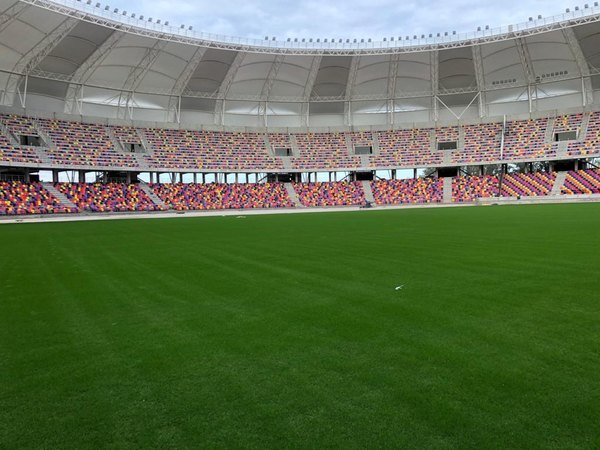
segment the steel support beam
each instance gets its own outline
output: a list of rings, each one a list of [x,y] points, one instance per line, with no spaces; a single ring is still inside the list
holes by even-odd
[[[194,73],[202,60],[207,49],[206,47],[198,47],[180,75],[172,88],[168,111],[169,114],[174,113],[177,122],[180,123],[180,111],[181,97]]]
[[[517,48],[518,53],[521,64],[526,78],[529,84],[533,84],[536,82],[536,78],[534,69],[533,65],[526,42],[523,38],[518,38],[514,41]]]
[[[312,61],[303,94],[302,99],[301,116],[301,120],[302,126],[309,126],[309,119],[310,109],[309,105],[313,89],[322,60],[322,56],[315,56]]]
[[[259,114],[262,119],[264,127],[268,127],[267,111],[268,113],[268,102],[272,88],[281,67],[285,58],[285,55],[276,55],[271,66],[264,83],[260,96],[264,101],[259,102]]]
[[[396,93],[396,88],[399,64],[399,55],[390,55],[390,58],[388,70],[387,95],[387,107],[388,119],[387,121],[389,125],[394,125],[395,108],[395,104],[394,100]]]
[[[121,118],[125,118],[127,112],[130,120],[133,118],[133,108],[134,94],[137,88],[160,54],[163,48],[167,45],[167,41],[157,40],[152,47],[148,48],[139,64],[131,69],[119,95],[117,110],[117,117]]]
[[[477,85],[479,93],[478,101],[478,105],[479,117],[483,118],[487,116],[486,106],[485,85],[485,78],[483,64],[483,60],[480,46],[477,45],[472,47],[473,62],[474,66]]]
[[[0,13],[0,32],[2,32],[11,22],[19,17],[30,5],[18,1]]]
[[[439,57],[438,50],[430,53],[430,68],[431,90],[431,104],[430,121],[437,122],[439,117],[438,102],[439,80]]]
[[[77,106],[78,113],[82,114],[82,105],[81,101],[84,83],[85,84],[94,72],[102,63],[106,57],[117,45],[126,33],[119,31],[114,31],[77,69],[68,81],[70,81],[65,99],[64,112],[68,114],[75,113],[75,107]]]
[[[579,42],[572,28],[564,28],[563,33],[565,39],[568,44],[576,63],[582,79],[582,99],[584,107],[594,102],[593,87],[590,75],[590,69]]]
[[[357,55],[357,56],[352,57],[347,80],[345,92],[344,105],[344,114],[346,125],[353,126],[351,102],[354,96],[356,81],[357,74],[360,64],[361,56]]]
[[[224,125],[225,107],[225,101],[232,84],[239,69],[242,64],[245,57],[245,53],[239,51],[229,68],[218,90],[217,95],[218,100],[215,104],[215,124],[220,125]]]
[[[514,41],[516,46],[526,80],[527,80],[527,90],[529,106],[529,113],[532,113],[534,109],[534,98],[537,98],[537,94],[536,77],[531,58],[526,44],[524,38],[518,38]]]
[[[23,55],[13,68],[14,73],[9,76],[6,85],[4,97],[2,104],[9,106],[14,105],[14,98],[19,88],[24,76],[28,76],[33,69],[61,42],[64,37],[68,35],[77,24],[78,20],[71,18],[66,18],[33,47],[30,51]],[[24,95],[21,95],[21,106],[25,108]]]

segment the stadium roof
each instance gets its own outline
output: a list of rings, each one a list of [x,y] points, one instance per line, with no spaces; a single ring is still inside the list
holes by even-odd
[[[600,84],[600,9],[596,4],[547,19],[539,18],[523,24],[462,34],[440,34],[373,42],[328,40],[317,42],[258,40],[211,35],[152,22],[117,11],[95,2],[32,0],[0,0],[0,104],[6,109],[53,112],[128,120],[256,127],[392,126],[406,123],[478,119],[508,115],[521,115],[558,109],[592,107]]]

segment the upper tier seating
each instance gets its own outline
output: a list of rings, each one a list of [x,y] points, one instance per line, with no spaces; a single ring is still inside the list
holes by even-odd
[[[348,133],[352,142],[353,146],[373,146],[374,142],[373,133],[369,131],[364,131],[362,132],[354,132]]]
[[[47,150],[48,158],[57,164],[62,165],[85,166],[126,167],[132,168],[137,166],[136,160],[130,155],[118,153],[114,148],[103,126],[83,123],[41,119],[39,123],[42,128],[51,138],[55,146]]]
[[[77,206],[83,210],[95,212],[115,212],[138,211],[156,211],[161,210],[137,184],[107,183],[109,184],[91,183],[58,183],[55,187]]]
[[[346,143],[344,133],[307,133],[307,134],[295,134],[299,154],[292,159],[292,167],[296,169],[310,170],[343,168],[352,169],[360,167],[360,157],[350,155]]]
[[[584,194],[600,194],[600,169],[594,169],[592,170],[588,170],[572,171],[568,173],[564,184],[560,192],[565,195]]]
[[[546,143],[546,130],[548,126],[548,118],[543,119],[520,121],[512,121],[507,123],[507,131],[505,136],[504,157],[509,160],[517,160],[540,159],[546,157],[552,157],[556,156],[556,150],[551,143]]]
[[[184,184],[178,183],[176,184],[155,184],[151,187],[158,197],[167,205],[176,210],[246,209],[261,208],[289,208],[293,206],[284,184],[275,183],[253,184]]]
[[[14,163],[18,163],[39,164],[41,161],[34,148],[29,147],[13,146],[7,137],[0,133],[0,162]]]
[[[442,127],[437,129],[418,128],[371,132],[296,133],[293,139],[286,133],[274,133],[267,136],[272,147],[295,148],[295,153],[284,166],[283,158],[272,156],[267,146],[264,133],[252,133],[142,128],[116,126],[110,127],[115,138],[124,144],[145,144],[149,153],[142,155],[134,155],[115,149],[104,125],[44,119],[34,119],[12,115],[1,115],[0,121],[12,134],[43,135],[50,147],[46,152],[50,163],[61,167],[136,168],[141,164],[155,170],[243,171],[247,172],[284,171],[286,167],[306,171],[353,170],[364,166],[386,168],[417,167],[486,163],[500,161],[501,151],[502,123]],[[524,161],[556,158],[558,150],[565,151],[564,144],[547,141],[552,132],[582,130],[584,114],[558,116],[552,121],[547,118],[507,122],[503,159],[507,161]],[[586,157],[600,154],[600,111],[590,115],[586,134],[581,132],[578,140],[566,143],[566,156]],[[11,144],[7,136],[0,136],[0,159],[12,163],[41,163],[38,151]],[[377,141],[380,153],[362,157],[353,155],[352,146],[373,146]],[[458,141],[458,150],[437,151],[436,142]]]
[[[0,215],[16,215],[39,214],[68,213],[73,213],[78,211],[76,209],[70,208],[61,204],[60,201],[46,190],[41,183],[32,183],[28,184],[19,182],[0,182]]]
[[[251,171],[283,169],[283,165],[280,159],[269,155],[263,134],[253,133],[245,133],[194,131],[163,129],[142,129],[153,151],[148,157],[150,167],[216,170],[240,170]]]
[[[557,116],[554,121],[554,133],[565,132],[578,132],[580,129],[582,124],[583,114],[579,113],[580,114],[565,115]]]
[[[119,141],[123,143],[134,144],[141,144],[141,139],[138,133],[136,128],[130,127],[117,126],[113,126],[111,129],[114,135]]]
[[[0,121],[4,123],[10,132],[17,136],[21,135],[32,136],[39,136],[39,132],[37,128],[31,119],[27,117],[15,115],[0,115]]]
[[[316,182],[312,183],[292,183],[301,204],[307,207],[344,206],[359,205],[364,205],[366,202],[364,192],[360,182]]]
[[[274,133],[268,134],[268,138],[272,149],[281,148],[292,149],[291,139],[290,141],[290,135],[286,133]]]
[[[414,204],[439,203],[443,201],[443,179],[439,178],[419,178],[417,179],[389,180],[380,180],[371,182],[371,187],[376,204],[380,205],[403,204]]]
[[[600,112],[595,112],[590,115],[586,136],[580,136],[581,142],[569,142],[568,147],[568,155],[575,157],[584,157],[598,154],[600,149]]]
[[[379,144],[380,154],[376,156],[371,157],[372,164],[379,167],[390,167],[419,165],[423,166],[441,164],[443,161],[443,152],[431,150],[431,133],[429,129],[403,129],[399,130],[386,131],[379,133]]]
[[[464,126],[464,148],[456,151],[452,152],[452,162],[458,164],[495,161],[500,160],[500,153],[502,129],[502,124],[498,123],[488,123],[490,124],[472,125]]]

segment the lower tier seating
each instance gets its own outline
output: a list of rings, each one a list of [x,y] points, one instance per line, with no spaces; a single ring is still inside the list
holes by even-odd
[[[588,170],[572,171],[568,173],[561,191],[562,195],[591,194],[600,194],[600,169],[595,169],[593,170]]]
[[[301,204],[307,207],[342,206],[363,205],[366,203],[364,192],[360,182],[316,182],[312,183],[294,183],[294,188]]]
[[[94,183],[57,183],[56,188],[78,207],[85,211],[98,212],[117,212],[140,211],[156,211],[161,210],[140,187],[139,185],[135,184],[110,183],[106,184]]]
[[[485,176],[460,176],[453,179],[452,188],[452,201],[460,203],[474,201],[479,198],[486,198],[498,196],[499,188],[499,179],[494,175],[487,175]]]
[[[443,179],[429,178],[423,179],[385,180],[375,181],[371,182],[371,187],[376,204],[380,205],[401,204],[415,204],[438,203],[443,202]]]
[[[69,213],[74,213],[78,210],[61,204],[59,200],[46,190],[41,183],[0,182],[0,215],[17,215],[40,214]]]
[[[259,208],[289,208],[293,205],[283,184],[198,184],[178,184],[155,184],[151,186],[156,195],[168,206],[176,210],[246,209]]]
[[[180,211],[191,210],[247,209],[264,208],[293,208],[294,204],[284,184],[278,183],[250,184],[188,184],[178,183],[149,185],[153,192],[149,194],[140,184],[108,183],[57,183],[55,187],[74,207],[66,205],[61,201],[62,195],[54,196],[42,183],[0,182],[0,215],[15,215],[90,212],[113,212],[156,211],[171,209]],[[497,175],[458,177],[452,178],[452,201],[456,203],[473,202],[480,198],[526,196],[545,196],[550,194],[556,180],[556,173],[531,173],[504,175],[502,183]],[[427,204],[444,202],[444,179],[426,178],[424,179],[384,180],[371,181],[370,186],[376,205]],[[367,199],[361,182],[339,182],[291,183],[301,206],[312,207],[351,206],[364,205]],[[567,172],[561,195],[600,194],[600,169]]]
[[[519,173],[510,174],[503,177],[502,184],[502,196],[512,197],[517,196],[521,197],[526,196],[544,196],[549,195],[556,179],[556,173],[552,172],[536,172],[527,174]]]

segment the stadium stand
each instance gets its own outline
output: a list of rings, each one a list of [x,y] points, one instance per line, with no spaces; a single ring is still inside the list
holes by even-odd
[[[55,146],[47,150],[47,154],[50,160],[56,164],[62,165],[83,166],[118,167],[124,167],[133,168],[137,166],[136,160],[132,156],[118,153],[113,147],[104,127],[92,124],[54,120],[40,119],[39,123],[44,132],[50,136]]]
[[[1,115],[0,120],[5,124],[9,131],[15,135],[39,136],[39,132],[37,128],[31,119],[27,117],[12,114],[10,115]]]
[[[0,215],[17,215],[40,214],[71,213],[77,212],[77,210],[62,205],[59,200],[46,190],[41,183],[4,182],[0,182]]]
[[[107,183],[109,184],[91,183],[57,183],[56,188],[78,207],[85,211],[98,212],[116,212],[139,211],[156,211],[161,210],[137,184]]]
[[[0,161],[15,164],[16,163],[37,164],[41,163],[41,160],[34,149],[30,147],[18,146],[12,145],[6,136],[0,134]]]
[[[371,182],[371,187],[376,204],[381,205],[438,203],[443,202],[443,179],[439,178],[419,178],[417,179],[391,180],[380,180]]]
[[[562,195],[593,194],[600,194],[600,170],[596,169],[588,170],[572,171],[568,172],[565,182],[561,190]]]
[[[502,124],[496,123],[473,125],[468,125],[464,127],[464,148],[453,152],[452,157],[452,162],[456,164],[496,161],[500,159],[500,145],[502,130]]]
[[[114,126],[110,128],[115,136],[120,142],[130,144],[141,144],[141,140],[136,128],[130,127]]]
[[[344,135],[343,133],[308,133],[295,135],[298,148],[300,154],[292,159],[292,167],[296,169],[308,170],[341,168],[356,169],[360,167],[360,158],[349,154]]]
[[[176,184],[154,184],[150,186],[158,197],[169,207],[179,211],[192,210],[237,209],[272,208],[291,208],[293,205],[283,184],[277,183],[253,184],[186,184],[178,183]]]
[[[582,142],[570,142],[568,146],[568,155],[575,157],[584,157],[598,154],[600,147],[600,113],[596,112],[590,114],[590,116],[586,135]]]
[[[521,160],[550,158],[556,156],[556,150],[551,143],[546,143],[546,132],[548,125],[548,118],[543,119],[520,121],[513,121],[508,123],[505,137],[504,156],[507,160]]]
[[[350,137],[353,146],[373,146],[374,142],[373,133],[369,131],[365,131],[363,132],[356,132],[348,133]]]
[[[403,129],[399,130],[388,131],[379,133],[379,146],[380,154],[371,158],[371,160],[375,166],[389,167],[419,165],[437,165],[443,163],[443,156],[441,152],[431,152],[431,134],[429,129]]]
[[[556,179],[556,173],[552,172],[537,172],[528,174],[520,173],[514,173],[504,176],[502,182],[502,189],[501,196],[513,197],[516,196],[520,197],[527,196],[545,196],[549,195]]]
[[[148,156],[150,167],[160,168],[223,170],[246,170],[250,171],[283,169],[283,165],[280,160],[269,155],[264,140],[264,135],[256,133],[242,133],[195,131],[163,129],[141,129],[153,150],[152,154]]]
[[[452,191],[452,196],[453,202],[463,203],[464,202],[471,202],[481,198],[498,197],[499,189],[499,181],[497,176],[493,175],[486,175],[484,176],[461,176],[453,178]]]
[[[356,205],[364,205],[366,202],[364,192],[360,182],[325,182],[303,183],[292,183],[301,204],[307,207],[347,206]]]
[[[579,113],[580,114],[565,115],[561,115],[556,117],[554,121],[554,127],[553,129],[554,133],[567,132],[577,132],[581,129],[583,117],[583,114]]]
[[[524,161],[557,158],[558,143],[549,140],[553,132],[578,131],[582,129],[582,114],[562,115],[551,120],[547,118],[508,122],[505,136],[504,153],[500,153],[502,130],[502,123],[488,123],[455,127],[402,129],[377,132],[378,153],[362,158],[351,154],[353,146],[374,146],[374,132],[324,133],[294,133],[294,144],[289,133],[267,134],[272,148],[293,148],[296,153],[290,159],[291,169],[313,171],[339,169],[358,169],[368,161],[369,167],[386,168],[459,164],[481,164],[500,161]],[[262,133],[205,131],[115,126],[109,128],[116,140],[124,144],[148,144],[148,152],[141,159],[115,148],[106,128],[100,125],[59,120],[38,119],[39,129],[32,119],[16,115],[2,115],[0,120],[5,128],[15,135],[39,136],[41,129],[52,142],[46,151],[50,164],[63,167],[94,167],[137,168],[142,160],[149,165],[144,169],[227,171],[271,171],[286,170],[282,158],[271,155]],[[595,112],[590,114],[586,132],[577,140],[566,142],[566,156],[587,157],[600,154],[600,113]],[[32,148],[12,144],[8,136],[0,135],[0,158],[5,162],[41,164],[39,154]],[[456,141],[460,144],[456,150],[438,151],[434,142]]]

